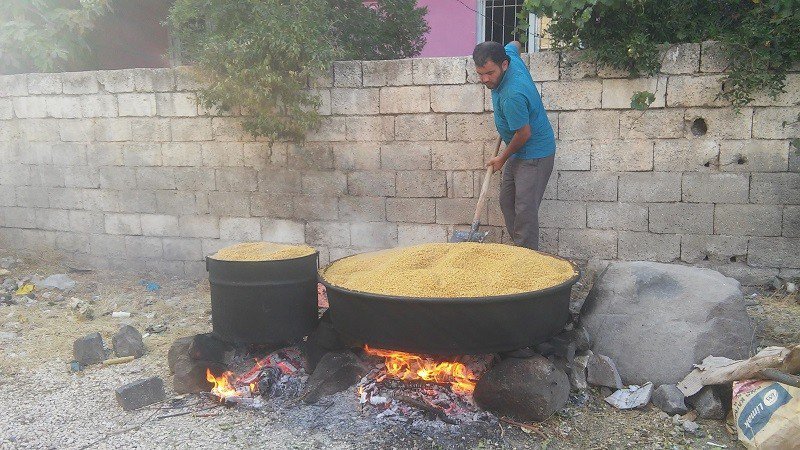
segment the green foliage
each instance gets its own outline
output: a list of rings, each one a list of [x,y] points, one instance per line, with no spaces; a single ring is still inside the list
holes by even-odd
[[[16,73],[36,71],[62,71],[81,67],[91,56],[91,49],[86,39],[87,32],[91,31],[99,18],[110,11],[110,0],[5,0],[0,11],[0,73]]]
[[[537,14],[554,18],[549,30],[557,46],[564,48],[586,48],[588,58],[595,58],[601,64],[629,71],[631,75],[651,75],[660,68],[659,45],[714,40],[721,42],[730,62],[722,97],[739,106],[748,104],[757,92],[764,91],[774,97],[784,90],[786,72],[800,58],[800,2],[794,0],[525,0],[525,8]]]
[[[231,111],[238,107],[247,113],[243,126],[250,134],[271,138],[302,139],[306,131],[318,125],[320,118],[316,110],[321,100],[308,88],[309,82],[328,75],[333,61],[337,59],[387,59],[417,55],[425,43],[424,36],[428,29],[424,19],[426,8],[415,8],[415,0],[383,0],[377,9],[367,9],[359,0],[177,0],[171,9],[169,22],[180,41],[182,54],[198,66],[209,86],[200,92],[201,102],[208,107],[215,106],[223,111]]]
[[[631,103],[631,108],[639,110],[646,110],[655,100],[655,94],[647,91],[641,91],[636,93],[632,96]]]

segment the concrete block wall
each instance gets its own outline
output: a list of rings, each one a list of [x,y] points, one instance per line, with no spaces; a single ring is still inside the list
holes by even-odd
[[[304,242],[319,247],[323,263],[356,252],[424,242],[444,242],[454,229],[470,223],[495,132],[489,91],[479,85],[469,57],[335,63],[330,77],[313,83],[322,100],[323,124],[302,143],[264,141],[244,133],[238,116],[224,116],[196,105],[199,86],[186,68],[0,76],[0,238],[2,245],[24,248],[51,247],[94,265],[196,276],[204,274],[203,256],[234,242],[259,239],[291,243]],[[540,90],[558,140],[556,165],[541,208],[541,249],[575,259],[641,259],[711,266],[745,281],[765,280],[775,275],[796,276],[800,271],[800,161],[789,140],[800,135],[800,73],[789,74],[786,93],[775,99],[762,96],[739,112],[719,101],[725,64],[712,43],[675,46],[665,49],[663,74],[639,79],[582,61],[576,52],[523,55]],[[497,201],[499,177],[495,177],[485,215],[492,241],[508,241]],[[643,89],[656,93],[656,100],[646,112],[630,109],[630,95]]]

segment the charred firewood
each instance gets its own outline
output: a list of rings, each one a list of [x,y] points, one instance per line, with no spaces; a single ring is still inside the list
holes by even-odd
[[[402,402],[422,410],[438,418],[443,422],[454,425],[458,424],[458,421],[450,417],[441,409],[424,401],[416,399],[400,393],[395,393],[393,396],[394,399]]]

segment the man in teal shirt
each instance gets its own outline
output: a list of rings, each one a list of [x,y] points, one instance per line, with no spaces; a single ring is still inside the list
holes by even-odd
[[[496,171],[503,170],[500,197],[500,205],[509,234],[516,245],[538,250],[539,239],[538,211],[547,183],[552,172],[555,152],[555,137],[538,92],[528,70],[520,56],[521,44],[515,41],[505,46],[495,42],[485,42],[477,45],[473,53],[473,57],[481,82],[491,90],[495,124],[499,134],[506,145],[505,150],[486,164]]]

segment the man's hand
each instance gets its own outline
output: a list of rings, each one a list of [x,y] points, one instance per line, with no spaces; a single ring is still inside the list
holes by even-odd
[[[505,162],[505,158],[504,160],[501,156],[496,156],[488,161],[486,165],[487,169],[489,167],[493,167],[493,173],[501,170]]]

